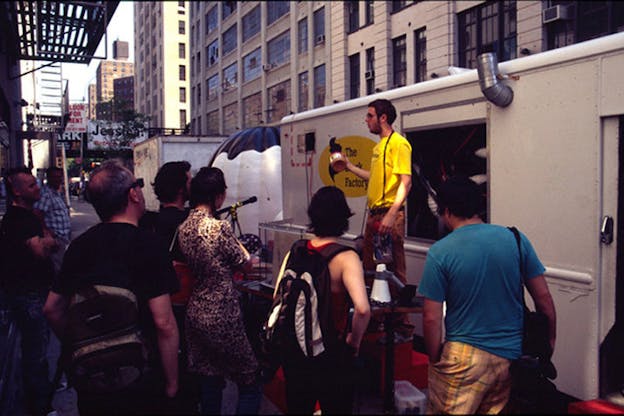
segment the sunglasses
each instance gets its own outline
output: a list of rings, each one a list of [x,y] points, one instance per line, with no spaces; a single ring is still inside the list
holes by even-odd
[[[138,178],[129,186],[128,191],[138,186],[138,187],[143,188],[144,186],[144,182],[143,178]]]

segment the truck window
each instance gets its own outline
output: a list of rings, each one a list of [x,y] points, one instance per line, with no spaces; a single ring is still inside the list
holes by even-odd
[[[412,188],[408,197],[407,210],[407,236],[422,239],[435,241],[446,235],[447,231],[435,212],[435,194],[441,182],[447,178],[456,174],[464,174],[470,177],[483,188],[483,208],[481,216],[484,221],[488,223],[487,183],[486,124],[473,124],[460,126],[408,132],[406,136],[412,147]]]

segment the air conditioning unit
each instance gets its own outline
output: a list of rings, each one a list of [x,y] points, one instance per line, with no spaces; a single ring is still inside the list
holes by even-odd
[[[325,42],[325,35],[323,34],[316,36],[316,44],[320,44]]]
[[[373,70],[369,71],[366,71],[365,74],[365,79],[367,80],[374,79],[375,75]]]
[[[572,14],[569,5],[555,5],[557,6],[550,7],[543,10],[542,20],[543,24],[545,24],[561,20],[567,20],[572,18]]]
[[[272,64],[263,64],[262,67],[263,70],[266,71],[270,70],[272,68]]]

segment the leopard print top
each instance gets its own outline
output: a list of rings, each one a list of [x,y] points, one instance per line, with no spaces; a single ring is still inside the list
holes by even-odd
[[[189,371],[203,375],[221,375],[241,384],[249,384],[254,381],[258,368],[258,364],[245,332],[242,315],[238,299],[238,293],[233,285],[232,276],[233,268],[246,260],[246,254],[241,248],[228,221],[214,219],[204,210],[194,208],[179,229],[179,242],[181,250],[197,279],[188,303],[185,323]]]

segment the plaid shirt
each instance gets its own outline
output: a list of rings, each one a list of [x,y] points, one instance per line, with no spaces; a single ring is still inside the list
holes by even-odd
[[[49,229],[54,232],[56,238],[60,238],[66,242],[69,242],[71,238],[71,227],[69,211],[64,199],[60,193],[46,186],[41,187],[41,199],[34,204],[34,208],[38,209],[44,213],[44,222]]]

